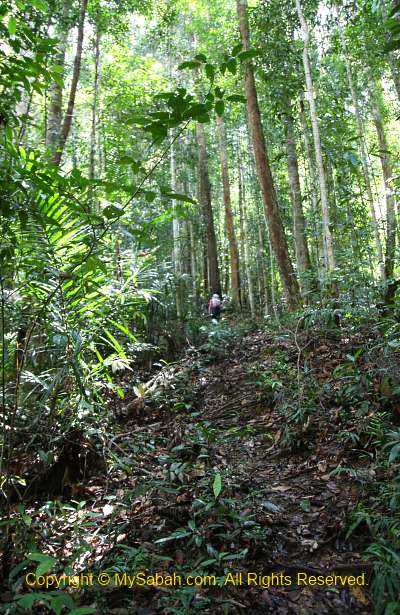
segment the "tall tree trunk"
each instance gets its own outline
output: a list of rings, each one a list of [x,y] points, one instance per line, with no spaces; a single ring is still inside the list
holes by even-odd
[[[212,206],[211,201],[211,192],[209,179],[205,132],[203,124],[198,123],[196,129],[198,148],[199,187],[199,193],[202,210],[206,236],[207,256],[207,265],[209,285],[211,292],[221,294],[220,276],[219,272],[217,247]]]
[[[249,238],[248,229],[247,211],[246,204],[244,178],[240,148],[240,141],[238,144],[238,190],[239,208],[241,215],[243,246],[243,258],[245,274],[247,285],[247,296],[251,315],[254,319],[256,313],[255,304],[254,287],[250,262]]]
[[[318,201],[317,195],[318,191],[318,184],[316,176],[314,164],[315,162],[312,153],[312,149],[310,141],[309,134],[304,108],[304,100],[302,94],[300,97],[300,117],[302,128],[302,132],[304,144],[304,149],[306,161],[306,165],[308,168],[308,183],[307,187],[311,198],[311,205],[313,224],[314,243],[310,244],[315,246],[315,259],[318,275],[320,279],[324,276],[322,274],[321,255],[324,252],[322,235],[316,225],[318,219],[318,225],[320,225],[320,221]]]
[[[332,272],[335,267],[335,262],[332,236],[330,226],[330,221],[328,195],[325,172],[322,154],[319,124],[316,107],[309,54],[309,32],[308,25],[303,14],[300,0],[296,0],[296,6],[299,19],[301,26],[304,46],[303,49],[303,63],[306,82],[307,96],[309,104],[315,151],[319,180],[322,215],[322,227],[324,242],[324,254],[328,273]]]
[[[94,86],[92,109],[92,119],[91,124],[90,145],[89,168],[89,178],[94,180],[95,174],[95,169],[96,139],[97,117],[100,71],[100,46],[101,34],[98,25],[96,29],[95,48],[95,63]]]
[[[219,150],[223,190],[223,196],[225,212],[225,220],[227,236],[229,244],[230,262],[230,281],[232,297],[233,302],[236,306],[240,306],[240,286],[239,263],[239,255],[231,204],[230,184],[227,158],[226,141],[224,123],[222,117],[217,116],[217,125],[219,141]]]
[[[60,129],[62,121],[62,107],[63,87],[61,83],[53,81],[49,88],[49,102],[45,140],[45,144],[52,159],[55,157],[60,135]],[[63,5],[62,14],[57,25],[55,36],[59,40],[55,57],[54,62],[64,70],[60,74],[61,79],[63,76],[65,65],[65,57],[70,27],[67,25],[68,19],[69,7],[69,3],[65,0]]]
[[[384,262],[383,251],[375,208],[375,204],[370,180],[368,159],[365,142],[363,123],[359,105],[359,99],[354,80],[350,61],[348,55],[346,42],[341,29],[341,37],[345,60],[348,84],[351,95],[357,126],[357,133],[362,166],[365,186],[367,194],[375,245],[381,278],[384,279]]]
[[[244,268],[245,258],[245,242],[244,219],[243,207],[242,190],[242,175],[241,168],[240,157],[238,157],[238,198],[239,220],[240,227],[239,260],[241,268],[241,293],[242,305],[244,303],[248,304],[247,295],[248,297],[247,284],[247,277],[246,272]],[[239,152],[240,142],[238,138],[238,150]]]
[[[286,143],[288,174],[291,192],[296,259],[299,276],[300,285],[302,290],[302,294],[306,297],[311,288],[311,265],[307,241],[305,220],[303,211],[300,181],[293,118],[291,108],[291,102],[288,101],[286,107],[287,111],[284,114],[284,120]]]
[[[392,175],[392,168],[384,126],[381,109],[381,88],[380,83],[375,83],[373,88],[370,93],[373,118],[377,134],[379,146],[379,153],[382,169],[385,191],[386,213],[386,233],[385,262],[384,271],[386,280],[392,279],[394,268],[396,240],[396,224],[395,201],[391,185]]]
[[[182,318],[182,306],[180,280],[181,272],[181,256],[180,233],[180,226],[176,211],[176,201],[172,199],[173,218],[172,219],[172,236],[173,240],[172,259],[173,266],[174,268],[176,288],[175,297],[177,316],[179,320]],[[176,158],[174,135],[173,129],[170,132],[171,141],[170,154],[170,173],[171,189],[173,193],[177,192]]]
[[[281,280],[284,293],[289,309],[296,309],[300,302],[300,295],[298,283],[290,260],[286,238],[279,210],[268,158],[258,102],[252,61],[248,59],[245,63],[245,88],[247,103],[247,107],[257,172],[263,197],[265,213],[269,228],[271,242],[277,261]],[[237,9],[242,43],[245,50],[250,49],[250,40],[247,13],[247,0],[237,0]]]
[[[197,295],[197,273],[196,250],[196,244],[193,226],[193,222],[189,219],[188,224],[189,235],[190,257],[190,272],[192,284],[192,290],[194,295]]]
[[[61,130],[57,148],[53,158],[54,163],[59,167],[66,142],[71,128],[77,89],[80,73],[84,32],[84,26],[88,1],[89,0],[81,0],[81,4],[78,25],[78,31],[77,46],[74,61],[73,71],[68,104]]]

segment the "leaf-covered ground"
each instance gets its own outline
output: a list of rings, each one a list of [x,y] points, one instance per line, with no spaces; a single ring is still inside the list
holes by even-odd
[[[373,405],[362,407],[368,397],[353,372],[359,356],[353,351],[357,341],[338,336],[334,339],[312,339],[297,330],[276,337],[257,331],[233,339],[228,326],[222,324],[200,349],[192,349],[180,363],[162,369],[149,393],[138,399],[133,392],[120,402],[114,427],[104,434],[104,449],[109,471],[100,470],[86,482],[70,485],[70,503],[27,505],[25,513],[34,520],[30,525],[39,549],[58,560],[53,571],[75,571],[107,572],[112,580],[105,586],[81,587],[70,592],[77,605],[93,606],[94,612],[111,614],[194,613],[372,613],[369,587],[300,587],[297,583],[297,572],[313,575],[360,575],[363,571],[369,583],[372,565],[361,558],[369,539],[360,528],[347,536],[353,513],[376,479],[376,469],[368,452],[373,432],[359,427],[375,420]],[[115,572],[133,574],[140,572],[215,575],[220,582],[229,572],[254,572],[266,576],[280,573],[293,579],[288,587],[237,586],[183,587],[123,587],[113,582]],[[33,612],[49,612],[37,602]]]

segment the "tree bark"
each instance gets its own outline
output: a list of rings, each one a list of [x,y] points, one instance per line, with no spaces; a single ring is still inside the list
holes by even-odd
[[[197,295],[197,273],[196,250],[196,245],[193,226],[193,222],[189,219],[188,224],[189,237],[190,257],[190,272],[192,284],[192,290],[194,295]]]
[[[88,1],[89,0],[82,0],[80,10],[78,25],[78,35],[76,52],[74,60],[74,64],[68,104],[61,130],[57,148],[53,158],[54,163],[58,166],[60,165],[65,145],[71,128],[77,89],[80,73],[84,32],[84,26]]]
[[[97,112],[99,88],[100,72],[100,46],[101,34],[98,26],[97,25],[95,43],[95,63],[94,86],[92,109],[92,118],[91,125],[90,144],[89,167],[89,178],[94,180],[95,176],[96,165],[95,162],[96,146]]]
[[[370,93],[372,112],[380,149],[379,153],[381,164],[385,190],[386,214],[386,234],[385,257],[384,272],[386,281],[393,277],[395,257],[396,239],[396,223],[395,200],[391,186],[392,174],[392,168],[380,105],[381,104],[380,97],[380,84],[375,83]]]
[[[296,260],[302,294],[306,297],[311,288],[311,265],[307,241],[305,220],[303,211],[301,190],[294,127],[294,122],[292,114],[290,101],[288,101],[284,115],[284,121],[286,144],[288,176],[290,185],[293,214],[293,220]]]
[[[182,306],[180,280],[181,272],[181,256],[180,233],[180,226],[176,211],[176,201],[172,199],[173,218],[172,219],[172,236],[173,240],[172,257],[172,261],[174,270],[176,290],[175,295],[175,301],[178,321],[182,319]],[[177,192],[176,158],[174,135],[173,129],[170,132],[171,141],[170,154],[170,174],[171,188],[172,192]]]
[[[211,198],[211,192],[209,179],[205,132],[202,124],[198,123],[196,129],[198,148],[199,189],[200,200],[202,208],[206,237],[207,257],[208,285],[211,292],[221,294],[221,290],[217,247]]]
[[[230,283],[233,303],[238,307],[240,304],[240,285],[239,262],[239,255],[231,204],[230,183],[227,158],[226,141],[224,123],[222,117],[217,116],[217,126],[219,141],[219,150],[223,190],[223,195],[225,214],[225,220],[227,236],[229,245],[230,263]]]
[[[320,231],[320,219],[318,201],[317,195],[318,191],[318,184],[314,166],[315,162],[312,153],[312,149],[309,136],[309,132],[305,115],[304,106],[304,100],[302,94],[300,97],[300,116],[306,161],[308,169],[308,183],[307,187],[310,194],[313,225],[314,242],[311,243],[315,250],[315,261],[319,279],[323,278],[321,260],[321,253],[323,256],[323,242],[322,235]],[[318,229],[317,226],[317,220],[318,222]]]
[[[240,148],[240,141],[238,141],[238,190],[239,210],[241,215],[243,250],[243,258],[245,274],[247,285],[247,293],[251,316],[254,318],[256,314],[255,304],[254,287],[250,262],[249,237],[245,191],[244,176]]]
[[[354,80],[350,61],[348,55],[346,42],[341,29],[341,37],[345,60],[348,84],[351,95],[357,126],[357,133],[362,166],[365,186],[367,194],[375,245],[380,273],[380,276],[383,280],[385,276],[384,269],[384,262],[383,251],[375,208],[375,203],[370,180],[368,158],[365,143],[364,130],[362,118],[359,105],[359,99]]]
[[[52,159],[54,159],[59,141],[60,133],[60,129],[62,121],[62,109],[63,87],[60,83],[53,81],[49,88],[49,102],[47,124],[45,138],[45,144]],[[54,60],[55,64],[64,68],[59,78],[63,78],[66,51],[69,33],[69,28],[67,24],[69,9],[69,3],[65,1],[63,7],[62,14],[57,25],[55,34],[59,41],[56,54]]]
[[[330,221],[328,195],[325,172],[322,154],[320,132],[315,100],[314,88],[312,78],[309,54],[309,32],[308,25],[303,14],[300,0],[296,0],[296,6],[299,19],[301,26],[304,46],[303,49],[303,63],[306,82],[307,96],[309,103],[310,113],[314,142],[316,160],[319,180],[322,215],[322,227],[324,242],[324,252],[326,268],[329,274],[335,269],[335,262],[332,236],[330,226]]]
[[[297,308],[300,302],[300,295],[298,283],[290,260],[286,238],[278,206],[276,194],[267,154],[264,134],[261,119],[255,82],[253,67],[251,60],[246,60],[245,65],[245,88],[247,103],[247,108],[255,157],[256,167],[262,193],[265,213],[269,228],[271,242],[277,261],[284,294],[287,302],[288,308],[292,310]],[[249,29],[247,15],[247,0],[237,0],[237,9],[242,43],[245,50],[249,49],[250,45]]]

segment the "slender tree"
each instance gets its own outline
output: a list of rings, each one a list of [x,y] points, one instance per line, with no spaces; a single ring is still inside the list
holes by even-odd
[[[211,199],[211,190],[209,178],[206,144],[206,138],[203,124],[199,123],[196,130],[197,137],[198,153],[199,187],[199,195],[202,208],[206,240],[206,261],[208,276],[208,286],[212,292],[216,292],[221,294],[221,289],[218,259],[218,252],[215,232],[214,221]]]
[[[65,1],[62,6],[62,12],[57,22],[55,29],[55,35],[58,40],[57,51],[54,60],[56,64],[60,67],[60,79],[52,82],[49,88],[48,97],[49,102],[48,107],[46,132],[45,137],[45,143],[52,158],[56,157],[55,156],[59,139],[62,120],[62,109],[63,87],[61,79],[65,70],[65,58],[70,28],[68,23],[69,7],[69,2]]]
[[[324,248],[325,264],[329,274],[335,267],[335,262],[331,229],[327,184],[322,153],[319,123],[316,106],[309,53],[310,34],[307,22],[304,16],[300,0],[296,0],[296,6],[302,32],[303,40],[303,63],[306,82],[306,88],[313,134],[316,160],[318,172],[322,214],[322,226],[324,242]]]
[[[303,210],[301,189],[295,135],[291,101],[287,101],[284,117],[288,174],[291,192],[291,196],[293,215],[294,237],[295,243],[296,259],[300,283],[303,295],[307,296],[310,286],[312,271],[307,241],[305,219]]]
[[[94,179],[95,175],[96,140],[97,134],[97,113],[99,93],[100,71],[100,49],[101,33],[99,25],[97,25],[96,30],[94,50],[95,51],[94,58],[94,83],[93,90],[92,113],[91,125],[90,142],[89,167],[89,175],[90,179]]]
[[[88,0],[81,0],[80,11],[78,25],[78,31],[77,44],[74,62],[71,85],[67,107],[60,133],[59,141],[53,158],[54,163],[58,166],[60,165],[65,145],[70,132],[74,110],[76,95],[80,72],[82,57],[82,52],[84,33],[84,26],[87,8]]]
[[[396,237],[396,209],[395,200],[391,183],[393,178],[393,174],[391,161],[381,109],[381,84],[376,81],[370,91],[370,97],[373,117],[379,144],[379,151],[385,190],[386,216],[386,237],[384,273],[387,281],[393,277],[395,259]]]
[[[271,242],[277,261],[283,289],[289,309],[296,309],[300,301],[300,293],[298,284],[289,255],[286,238],[280,214],[275,190],[266,149],[265,139],[262,125],[255,82],[253,66],[251,60],[245,60],[245,88],[247,103],[247,108],[255,157],[256,167],[262,193],[265,213],[269,228]],[[243,49],[247,51],[250,47],[250,40],[246,0],[237,0],[237,9]]]
[[[217,116],[217,126],[219,142],[219,152],[222,178],[226,228],[229,245],[230,261],[230,280],[233,303],[237,306],[240,304],[240,286],[239,263],[239,257],[238,248],[232,212],[231,202],[230,183],[227,156],[226,140],[224,123],[222,117]]]
[[[241,222],[242,255],[246,281],[247,285],[247,297],[251,315],[254,318],[256,314],[254,286],[250,260],[250,253],[248,221],[248,214],[246,204],[244,173],[241,152],[241,146],[240,139],[238,139],[238,197]]]

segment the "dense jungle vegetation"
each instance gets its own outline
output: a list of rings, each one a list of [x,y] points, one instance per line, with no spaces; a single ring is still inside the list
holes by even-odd
[[[400,613],[400,264],[399,259],[400,143],[400,0],[17,0],[2,0],[0,7],[0,376],[0,552],[0,611],[7,614],[104,615],[214,613],[293,614]],[[125,582],[136,575],[181,575],[185,583]],[[298,575],[340,575],[334,584],[300,584]],[[222,296],[222,319],[209,318],[207,303],[214,292]],[[226,582],[230,575],[256,573],[257,582]],[[290,581],[272,581],[274,573]],[[351,575],[366,582],[350,583]],[[216,583],[202,582],[208,574]]]

